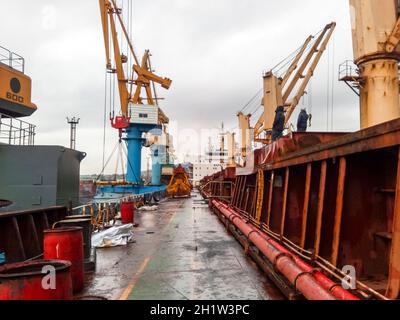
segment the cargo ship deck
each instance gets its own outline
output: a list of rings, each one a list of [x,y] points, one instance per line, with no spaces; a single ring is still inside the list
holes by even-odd
[[[80,296],[87,296],[123,300],[261,300],[280,300],[285,299],[280,292],[250,258],[246,256],[241,246],[227,231],[224,226],[203,201],[200,194],[195,193],[191,198],[168,200],[160,203],[158,211],[137,213],[135,219],[138,226],[135,230],[135,242],[127,246],[97,250],[97,267],[95,272],[87,276],[86,289]]]

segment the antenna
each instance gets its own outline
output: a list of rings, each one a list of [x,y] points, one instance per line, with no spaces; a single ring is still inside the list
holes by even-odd
[[[75,150],[76,148],[76,133],[77,125],[79,124],[80,118],[76,118],[76,117],[71,118],[67,117],[67,121],[69,125],[70,123],[70,149]]]

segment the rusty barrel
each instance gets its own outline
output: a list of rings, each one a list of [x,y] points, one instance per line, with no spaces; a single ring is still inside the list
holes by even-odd
[[[83,240],[83,232],[81,227],[64,227],[56,229],[48,230],[44,231],[44,259],[49,260],[64,260],[72,262],[71,269],[72,285],[74,293],[82,291],[84,286],[84,263]]]
[[[83,230],[83,239],[84,253],[84,257],[85,261],[86,261],[90,260],[92,244],[92,235],[93,229],[91,221],[91,217],[87,216],[70,216],[65,218],[65,220],[59,221],[58,224],[63,227],[81,227]]]
[[[50,261],[41,260],[37,261],[10,264],[0,267],[0,300],[73,300],[73,294],[71,272],[71,263],[68,261]]]
[[[121,220],[123,224],[129,224],[134,223],[135,203],[134,201],[123,201],[121,204]]]

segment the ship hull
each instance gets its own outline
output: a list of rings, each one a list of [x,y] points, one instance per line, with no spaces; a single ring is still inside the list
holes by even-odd
[[[202,193],[204,197],[215,199],[222,196],[231,208],[244,217],[265,234],[273,235],[292,252],[302,255],[305,260],[322,269],[330,277],[336,281],[343,278],[344,271],[352,270],[358,281],[356,293],[364,297],[397,299],[399,295],[399,277],[398,272],[400,264],[399,250],[400,204],[400,120],[396,120],[355,133],[318,138],[318,134],[309,133],[309,137],[316,136],[315,143],[305,147],[300,143],[303,139],[289,138],[280,142],[278,146],[269,146],[253,153],[253,165],[246,169],[236,169],[236,177],[227,177],[227,173],[220,173],[203,181]],[[228,182],[234,185],[230,192]],[[215,188],[219,185],[227,188]],[[227,194],[231,196],[227,201]]]

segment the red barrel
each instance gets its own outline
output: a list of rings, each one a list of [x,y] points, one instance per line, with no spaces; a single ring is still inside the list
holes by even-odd
[[[10,264],[0,267],[0,300],[73,300],[73,295],[72,282],[70,269],[72,264],[68,261],[51,261],[39,260],[41,261],[27,262],[14,264]],[[55,271],[55,279],[51,278],[51,271]]]
[[[121,202],[121,219],[123,224],[133,224],[134,222],[135,204],[136,203],[131,201]]]
[[[63,260],[70,261],[72,265],[71,268],[72,284],[74,293],[82,291],[84,287],[84,260],[83,237],[83,229],[80,227],[66,227],[44,231],[44,258],[50,260]]]

